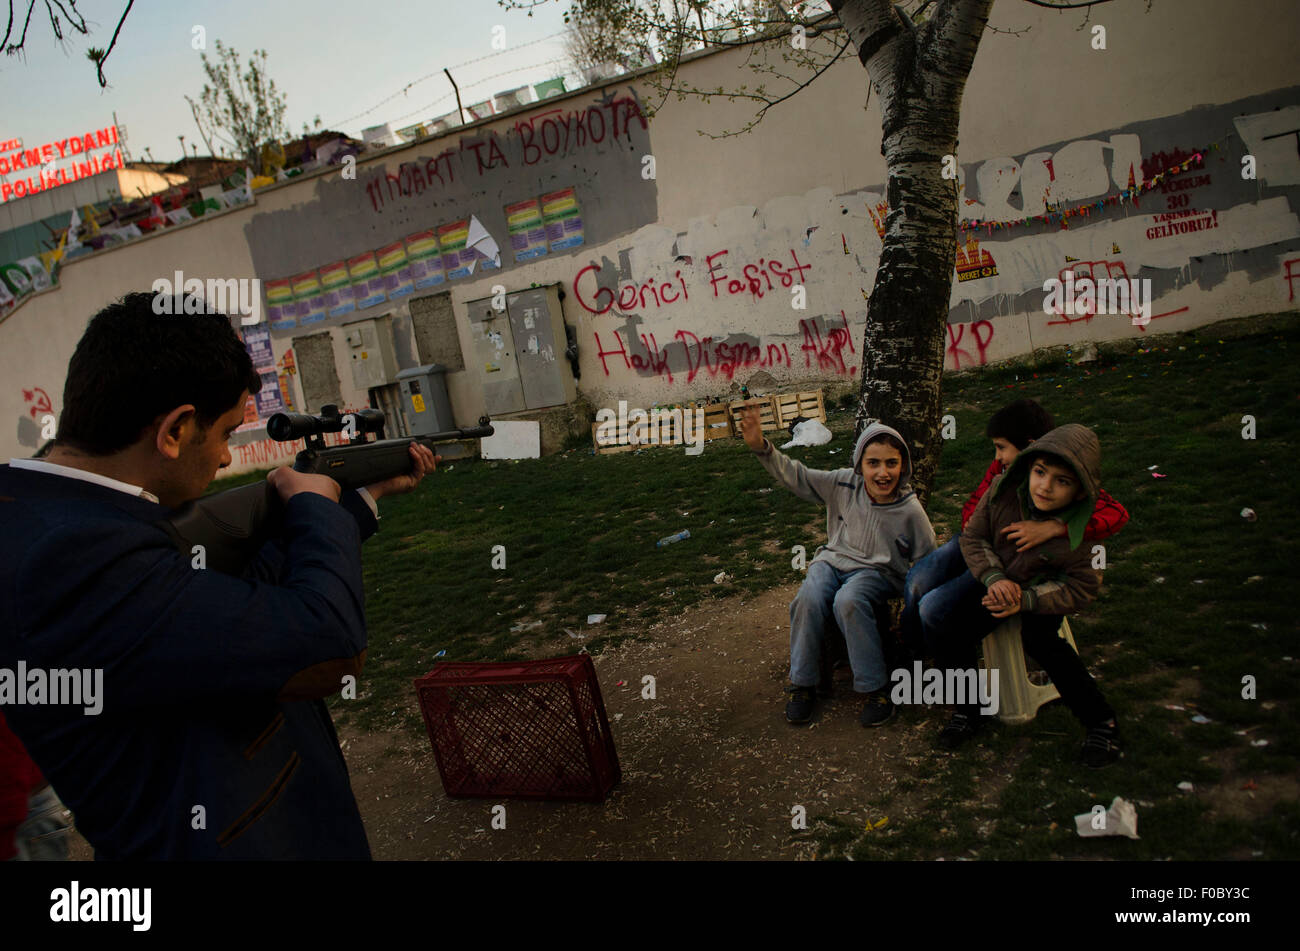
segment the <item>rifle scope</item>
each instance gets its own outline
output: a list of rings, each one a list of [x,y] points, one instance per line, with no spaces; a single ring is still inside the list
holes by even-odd
[[[290,413],[277,413],[271,416],[266,424],[269,437],[280,442],[319,436],[326,433],[343,431],[345,421],[350,415],[355,421],[355,428],[358,435],[366,433],[382,433],[385,423],[385,415],[381,410],[367,409],[340,415],[336,405],[323,405],[321,415]]]

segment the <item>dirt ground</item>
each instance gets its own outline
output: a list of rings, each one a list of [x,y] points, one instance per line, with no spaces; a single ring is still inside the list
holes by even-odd
[[[680,617],[652,626],[642,640],[628,641],[593,657],[621,765],[622,779],[603,804],[506,800],[506,829],[492,829],[492,800],[450,799],[444,794],[428,737],[340,728],[340,736],[375,859],[406,860],[453,859],[811,859],[815,846],[792,831],[792,807],[803,805],[809,817],[831,813],[865,824],[864,800],[928,759],[930,734],[940,727],[936,712],[903,708],[893,723],[870,731],[858,725],[859,706],[848,683],[837,683],[835,698],[819,703],[814,721],[807,728],[788,725],[783,716],[788,668],[788,606],[798,587],[795,583],[748,598],[734,597],[705,602]],[[539,657],[577,651],[581,644],[560,633],[560,639],[539,645]],[[72,858],[91,859],[92,849],[74,833]],[[654,675],[656,699],[642,699],[643,675]]]
[[[810,727],[794,727],[784,722],[784,690],[788,669],[788,605],[798,587],[793,584],[747,599],[737,597],[708,602],[680,617],[652,627],[644,637],[593,657],[624,776],[604,804],[506,801],[506,829],[492,829],[492,800],[451,800],[443,794],[430,744],[392,735],[348,736],[346,747],[355,789],[376,859],[800,859],[812,857],[814,845],[793,834],[792,807],[802,804],[809,816],[831,812],[866,823],[863,797],[892,784],[896,773],[913,771],[928,748],[929,714],[907,710],[890,726],[869,731],[857,724],[860,707],[847,683],[836,683],[836,697],[821,704]],[[655,677],[655,699],[642,699],[644,675]],[[576,643],[570,640],[542,653],[553,655]]]
[[[868,803],[906,777],[926,785],[937,761],[931,743],[945,719],[942,710],[902,706],[894,722],[870,731],[857,724],[860,705],[848,682],[838,681],[834,698],[820,702],[812,724],[794,728],[783,717],[788,667],[788,606],[799,586],[790,584],[750,597],[721,597],[652,627],[643,636],[593,656],[622,769],[622,779],[603,804],[505,800],[506,828],[493,829],[493,800],[450,799],[445,795],[426,735],[341,728],[339,732],[374,857],[381,860],[600,859],[802,860],[815,857],[816,844],[792,829],[792,808],[803,805],[809,818],[832,815],[858,829],[887,817],[870,812]],[[1239,777],[1226,776],[1216,810],[1249,818],[1267,810],[1267,800],[1294,797],[1295,781],[1281,783],[1284,788],[1242,792]],[[978,797],[991,803],[1005,785],[1032,740],[1025,736],[1006,760],[995,764],[985,755]],[[920,789],[894,799],[889,824],[897,828],[926,806]],[[578,650],[580,644],[561,633],[558,639],[538,638],[534,652],[541,658]],[[92,849],[74,832],[71,858],[90,860]],[[655,677],[655,699],[642,699],[643,676]]]

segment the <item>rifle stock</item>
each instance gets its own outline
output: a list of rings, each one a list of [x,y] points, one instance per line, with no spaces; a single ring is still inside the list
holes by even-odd
[[[195,546],[201,546],[207,568],[236,576],[242,575],[266,542],[282,534],[283,504],[273,486],[263,481],[193,500],[180,507],[162,524],[182,554],[188,558],[196,556]],[[298,472],[328,475],[346,492],[405,474],[412,469],[407,447],[414,441],[429,447],[438,455],[439,443],[493,435],[494,430],[485,416],[478,425],[424,436],[363,442],[326,448],[320,440],[297,454],[293,467]],[[448,452],[443,458],[464,458],[466,452]]]

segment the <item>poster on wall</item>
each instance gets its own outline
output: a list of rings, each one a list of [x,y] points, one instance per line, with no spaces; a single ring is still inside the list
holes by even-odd
[[[292,396],[288,373],[280,372],[277,378],[283,406],[285,412],[291,412],[295,411],[295,405]]]
[[[412,293],[414,289],[411,269],[408,262],[404,242],[400,240],[377,250],[380,272],[384,280],[384,289],[389,299],[394,300]]]
[[[268,319],[272,328],[278,330],[293,328],[296,324],[296,309],[293,301],[292,282],[288,278],[268,281],[264,285],[266,291]]]
[[[345,261],[341,260],[319,268],[320,278],[328,316],[332,318],[342,316],[355,310],[356,304],[353,295],[351,278]]]
[[[574,189],[570,187],[544,195],[541,199],[543,221],[550,250],[556,251],[578,246],[585,242],[584,227]]]
[[[436,234],[432,231],[423,231],[405,238],[405,244],[408,260],[410,264],[414,289],[422,289],[443,283],[445,275]]]
[[[274,368],[275,364],[272,348],[270,329],[264,323],[242,329],[245,347],[255,368],[259,371]]]
[[[318,274],[314,269],[292,277],[293,296],[297,306],[297,317],[301,325],[305,326],[323,321],[326,317],[325,301]]]
[[[385,301],[386,297],[375,253],[371,251],[348,259],[347,263],[352,282],[354,299],[358,309],[374,306]]]
[[[524,261],[548,254],[547,233],[543,222],[540,202],[536,199],[528,200],[505,206],[510,245],[516,262]]]
[[[473,261],[471,265],[471,274],[475,268],[484,269],[499,268],[501,264],[501,256],[500,247],[485,226],[481,223],[476,215],[472,215],[469,222],[466,243],[473,252]]]
[[[472,271],[470,264],[475,258],[475,252],[466,245],[469,231],[469,219],[463,219],[440,226],[437,230],[437,238],[442,251],[442,261],[447,281],[471,275]]]
[[[286,411],[276,370],[273,365],[269,368],[260,370],[259,375],[262,382],[262,386],[255,398],[256,411],[259,418],[264,419],[276,413]]]

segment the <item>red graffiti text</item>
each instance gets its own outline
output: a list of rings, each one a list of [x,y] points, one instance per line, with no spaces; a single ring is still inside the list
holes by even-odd
[[[968,364],[981,365],[986,364],[986,353],[987,347],[993,336],[994,330],[992,323],[987,320],[980,320],[969,324],[949,324],[947,328],[949,341],[946,356],[951,359],[951,369],[961,370],[963,358]],[[967,333],[969,327],[969,336],[976,348],[975,357],[962,345]]]

